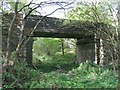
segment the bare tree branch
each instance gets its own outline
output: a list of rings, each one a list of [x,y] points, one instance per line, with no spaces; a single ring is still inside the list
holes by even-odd
[[[68,9],[73,7],[63,8],[65,7],[61,7],[56,9],[50,13],[46,15],[41,18],[40,19],[36,24],[34,27],[34,28],[30,34],[28,38],[28,40],[26,40],[25,44],[28,42],[34,31],[42,20],[43,18],[53,14],[54,13],[58,10],[65,9],[63,10]],[[24,19],[26,19],[30,14],[30,13],[39,7],[40,7],[41,4],[42,6],[42,1],[40,5],[39,3],[38,6],[32,9],[31,7],[31,11],[26,15]],[[22,49],[25,45],[21,48]],[[71,5],[73,3],[72,1]],[[38,12],[38,13],[42,14],[39,12]],[[50,4],[50,3],[49,2],[49,4]],[[69,4],[70,6],[70,3]],[[66,4],[66,6],[67,6],[67,5]],[[21,42],[21,44],[22,44],[22,43]]]
[[[33,0],[31,0],[31,2],[29,4],[25,5],[19,10],[17,11],[20,12],[26,7],[28,7],[32,4]]]

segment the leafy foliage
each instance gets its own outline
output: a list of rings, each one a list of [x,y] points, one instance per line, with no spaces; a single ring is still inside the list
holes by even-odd
[[[35,55],[40,55],[44,54],[51,55],[55,54],[55,53],[60,51],[60,40],[56,38],[52,39],[54,38],[36,38],[36,40],[34,42],[33,50]]]
[[[114,20],[113,19],[112,12],[110,8],[111,7],[113,6],[111,6],[107,3],[103,2],[97,3],[99,4],[91,3],[85,3],[81,2],[79,3],[78,3],[74,9],[69,12],[68,17],[69,19],[76,20],[84,21],[97,22],[103,22],[109,24],[113,24]]]
[[[61,51],[62,47],[61,43],[62,44],[61,38],[34,38],[33,51],[33,56],[35,61],[36,57],[37,59],[41,58],[41,55],[45,56],[44,55],[54,56],[55,54],[59,54],[63,52]],[[76,47],[75,42],[76,44],[75,39],[62,39],[65,40],[63,42],[64,46],[63,44],[64,52],[67,53],[75,53],[75,49]]]
[[[10,71],[8,72],[4,72],[3,75],[4,84],[3,85],[4,88],[49,88],[53,87],[64,88],[116,88],[118,83],[117,77],[118,77],[117,73],[114,73],[113,70],[104,67],[104,68],[101,67],[88,61],[84,63],[78,64],[74,64],[74,59],[75,55],[65,53],[65,57],[61,55],[61,45],[60,39],[37,38],[35,38],[35,39],[33,48],[34,54],[33,53],[34,58],[33,63],[36,68],[37,69],[29,68],[26,62],[21,60],[21,62],[17,61],[16,60],[14,65],[10,67]],[[110,17],[111,11],[110,13],[109,7],[105,6],[107,4],[100,3],[97,7],[93,4],[89,5],[85,4],[78,4],[78,5],[75,9],[70,12],[69,11],[69,16],[68,16],[74,24],[78,27],[80,27],[81,21],[83,22],[87,21],[94,22],[103,22],[109,24],[113,24],[112,17]],[[68,39],[67,42],[70,45],[65,44],[65,51],[69,52],[68,48],[69,46],[71,50],[71,48],[70,44]],[[11,8],[15,8],[13,4],[11,4]],[[72,20],[78,20],[77,24]],[[111,38],[110,41],[114,41],[114,37],[113,40]],[[23,6],[22,3],[19,7]],[[73,46],[72,50],[72,52],[74,48]]]
[[[84,27],[83,25],[87,23],[89,23],[87,24],[94,27],[94,23],[100,23],[100,24],[102,23],[107,26],[104,28],[100,27],[96,29],[98,30],[88,32],[91,33],[95,33],[93,34],[99,38],[99,39],[103,40],[102,42],[104,49],[104,54],[103,63],[104,61],[105,65],[109,65],[108,64],[113,67],[115,72],[116,71],[117,65],[119,63],[117,63],[119,59],[119,54],[118,56],[119,50],[119,35],[118,37],[119,31],[119,27],[118,29],[119,25],[116,23],[118,23],[116,11],[116,8],[117,4],[116,6],[117,1],[115,1],[112,5],[112,1],[107,1],[109,2],[104,1],[102,2],[98,2],[100,3],[95,2],[87,3],[80,2],[76,7],[69,12],[68,17],[69,19],[65,21],[65,24],[72,26],[73,25],[76,27],[81,28],[79,27]]]
[[[3,87],[6,88],[13,88],[17,87],[26,88],[51,88],[54,86],[60,88],[116,88],[118,83],[117,76],[118,78],[117,74],[113,73],[113,71],[108,69],[109,68],[102,68],[97,65],[87,61],[84,63],[83,63],[76,65],[73,61],[74,55],[70,55],[66,54],[65,56],[57,55],[50,58],[44,57],[42,61],[42,63],[37,65],[37,69],[29,68],[28,68],[26,63],[24,62],[20,62],[16,64],[13,68],[11,73],[4,73],[3,78],[7,83],[4,83]]]

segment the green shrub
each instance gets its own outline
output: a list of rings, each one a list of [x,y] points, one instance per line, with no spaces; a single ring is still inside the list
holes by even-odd
[[[42,63],[38,64],[38,65],[37,69],[29,68],[26,63],[27,62],[19,62],[15,64],[13,68],[12,66],[12,72],[7,72],[3,74],[4,84],[3,86],[6,88],[13,88],[17,87],[22,88],[50,88],[53,86],[64,88],[116,88],[118,84],[118,80],[117,79],[118,75],[114,73],[113,72],[113,71],[107,68],[102,68],[97,65],[87,61],[83,63],[77,65],[73,63],[72,56],[68,56],[63,56],[56,57],[54,56],[50,58],[46,57],[40,57],[43,59]],[[68,57],[68,60],[67,58]]]

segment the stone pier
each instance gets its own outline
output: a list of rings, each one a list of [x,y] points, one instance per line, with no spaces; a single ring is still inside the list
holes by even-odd
[[[95,59],[95,43],[94,36],[89,36],[91,37],[86,37],[81,39],[77,39],[77,43],[76,44],[77,48],[77,52],[76,59],[78,63],[79,63],[83,62],[87,60],[94,61]]]

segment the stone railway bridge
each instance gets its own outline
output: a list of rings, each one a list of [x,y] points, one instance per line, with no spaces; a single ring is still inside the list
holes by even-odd
[[[101,56],[101,49],[103,49],[103,47],[101,43],[100,42],[100,37],[94,33],[100,28],[104,29],[107,27],[102,23],[82,22],[77,23],[78,22],[79,21],[75,21],[76,23],[75,23],[72,22],[68,24],[63,24],[64,20],[65,19],[61,19],[49,17],[44,17],[37,15],[31,15],[27,17],[24,21],[25,22],[23,31],[21,31],[21,28],[23,24],[22,19],[23,21],[23,15],[21,14],[20,13],[17,17],[17,18],[14,25],[14,29],[12,35],[12,40],[10,45],[11,49],[10,47],[11,52],[15,50],[17,46],[19,39],[20,34],[23,33],[23,36],[27,42],[25,45],[25,48],[23,48],[22,52],[19,57],[21,58],[25,58],[28,63],[32,63],[32,55],[33,41],[33,37],[42,37],[59,38],[76,38],[77,40],[77,44],[76,42],[77,48],[77,55],[76,59],[78,62],[82,62],[86,60],[98,61],[98,62],[104,58],[102,57]],[[6,53],[7,49],[7,44],[6,44],[8,32],[9,22],[10,24],[13,17],[13,14],[5,14],[3,17],[3,23],[2,40],[2,49],[3,53]]]

